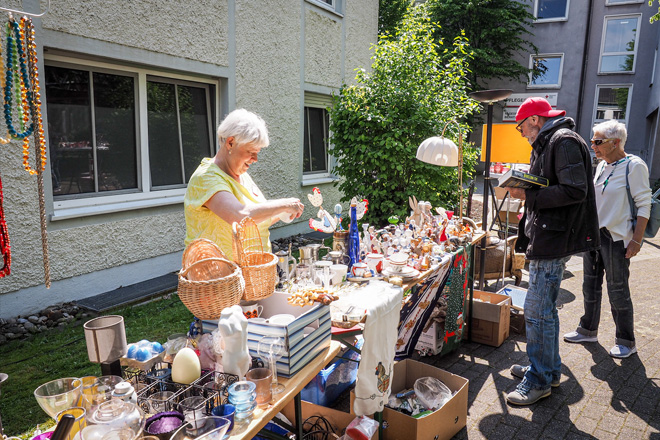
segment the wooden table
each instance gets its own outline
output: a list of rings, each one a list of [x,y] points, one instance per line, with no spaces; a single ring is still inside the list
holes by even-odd
[[[319,372],[339,354],[341,344],[337,341],[333,340],[328,348],[324,349],[321,353],[300,371],[291,378],[284,378],[278,377],[278,381],[285,386],[285,390],[281,393],[273,395],[272,403],[266,408],[256,408],[249,424],[245,423],[236,423],[228,438],[229,440],[250,439],[257,435],[262,428],[293,399],[295,403],[296,411],[295,410],[296,418],[295,423],[298,439],[302,439],[302,420],[300,392]]]

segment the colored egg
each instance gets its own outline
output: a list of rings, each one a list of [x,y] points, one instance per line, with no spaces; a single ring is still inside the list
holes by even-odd
[[[133,359],[135,359],[138,349],[137,345],[133,344],[129,344],[127,350],[127,357]]]
[[[149,349],[145,348],[138,348],[137,352],[135,357],[138,361],[143,362],[147,360],[152,357],[151,351]]]
[[[153,353],[159,353],[163,351],[164,349],[161,343],[157,342],[152,342],[151,344],[151,348]]]

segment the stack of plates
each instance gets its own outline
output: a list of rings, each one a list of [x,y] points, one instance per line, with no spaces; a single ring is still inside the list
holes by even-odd
[[[419,276],[420,272],[413,268],[408,266],[404,266],[403,270],[397,271],[393,271],[388,268],[383,269],[382,274],[388,277],[396,276],[400,277],[405,280],[413,279]]]

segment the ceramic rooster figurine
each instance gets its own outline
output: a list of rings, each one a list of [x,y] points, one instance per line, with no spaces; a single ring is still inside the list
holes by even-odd
[[[356,208],[356,214],[357,220],[360,220],[368,210],[368,201],[367,199],[363,199],[360,201],[357,200],[357,197],[353,197],[351,200],[351,205],[355,204]]]
[[[307,195],[310,202],[314,207],[318,207],[319,209],[317,216],[319,218],[313,218],[309,220],[309,225],[311,229],[326,233],[332,233],[336,230],[337,226],[336,218],[325,210],[322,205],[323,199],[321,192],[317,187],[313,187],[312,194]]]

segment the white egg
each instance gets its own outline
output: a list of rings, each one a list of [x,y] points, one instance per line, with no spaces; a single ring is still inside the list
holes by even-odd
[[[188,347],[183,347],[177,354],[174,359],[172,366],[172,380],[175,382],[185,384],[189,384],[198,379],[201,375],[201,367],[199,359],[195,351]]]

